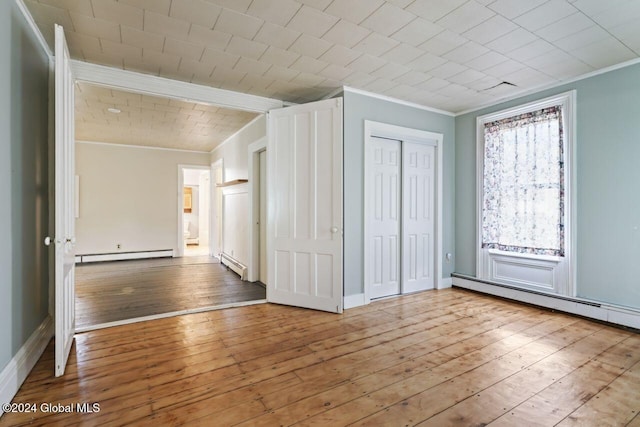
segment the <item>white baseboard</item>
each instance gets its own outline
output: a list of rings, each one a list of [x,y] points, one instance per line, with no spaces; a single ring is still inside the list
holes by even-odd
[[[540,306],[556,310],[616,324],[633,328],[640,329],[640,311],[625,308],[587,300],[581,301],[578,299],[568,299],[534,293],[458,277],[453,277],[453,285],[459,287]]]
[[[115,261],[124,260],[147,259],[151,258],[172,257],[174,256],[173,250],[154,250],[150,251],[129,252],[102,254],[76,255],[76,263],[89,263],[94,262]]]
[[[344,296],[344,309],[348,309],[357,307],[365,305],[365,297],[364,293],[360,293],[362,294],[348,295]]]
[[[0,404],[10,403],[24,381],[35,365],[53,336],[54,332],[52,316],[48,316],[37,329],[36,329],[5,367],[0,374]],[[0,408],[0,417],[4,412]]]

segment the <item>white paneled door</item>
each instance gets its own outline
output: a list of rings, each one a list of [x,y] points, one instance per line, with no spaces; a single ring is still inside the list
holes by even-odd
[[[75,333],[74,284],[75,262],[75,222],[74,207],[75,191],[74,120],[74,82],[71,70],[70,58],[62,27],[55,24],[55,241],[55,376],[61,376],[64,372]]]
[[[343,216],[343,169],[342,97],[270,111],[269,113],[268,166],[268,269],[267,299],[271,302],[341,313],[343,308],[343,265],[342,242]]]
[[[434,288],[434,241],[435,221],[434,217],[435,185],[435,146],[409,142],[404,141],[402,145],[403,157],[402,165],[403,185],[402,242],[403,247],[402,268],[402,292],[407,293]]]
[[[400,260],[401,240],[400,236],[401,192],[401,141],[372,137],[367,147],[369,166],[365,185],[369,189],[365,215],[369,217],[368,229],[369,231],[367,263],[365,267],[368,271],[370,287],[370,298],[377,298],[393,295],[400,293]]]

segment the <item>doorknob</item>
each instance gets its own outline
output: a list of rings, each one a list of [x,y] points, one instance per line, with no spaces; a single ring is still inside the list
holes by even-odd
[[[46,238],[45,236],[44,242],[45,246],[50,246],[52,242],[51,238],[48,235]]]
[[[334,234],[337,233],[339,231],[338,227],[334,227],[336,226],[332,227],[331,227],[330,231],[332,231],[330,232]]]

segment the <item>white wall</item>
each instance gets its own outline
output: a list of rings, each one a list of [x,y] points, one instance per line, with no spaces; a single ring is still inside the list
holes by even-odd
[[[172,249],[177,251],[178,205],[178,164],[209,166],[210,153],[203,153],[121,146],[113,144],[78,143],[76,145],[76,172],[80,177],[80,217],[76,220],[77,254],[88,254]]]
[[[223,252],[232,256],[244,265],[249,265],[249,251],[248,230],[249,212],[248,183],[223,188],[223,195]],[[224,170],[223,177],[225,181],[248,178],[248,145],[266,136],[266,116],[262,115],[226,141],[211,153],[211,163],[223,159]]]

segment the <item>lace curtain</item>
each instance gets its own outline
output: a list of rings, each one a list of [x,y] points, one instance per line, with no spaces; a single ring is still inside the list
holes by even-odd
[[[560,105],[488,123],[484,126],[484,195],[482,215],[482,247],[529,254],[564,256],[564,182],[562,122]]]

